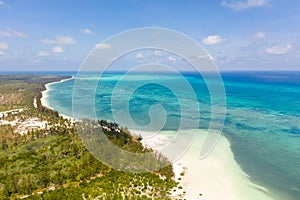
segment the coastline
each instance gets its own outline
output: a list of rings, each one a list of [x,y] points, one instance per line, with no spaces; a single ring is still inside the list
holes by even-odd
[[[45,88],[47,88],[41,92],[42,96],[40,100],[41,101],[41,105],[49,109],[54,110],[56,110],[50,106],[49,105],[47,101],[48,96],[49,97],[48,93],[50,89],[50,87],[49,86],[54,84],[61,83],[66,81],[71,80],[75,78],[75,76],[71,76],[73,77],[69,78],[58,81],[45,84]],[[68,119],[72,121],[77,121],[72,117],[70,117],[60,113],[58,114],[65,119]]]
[[[255,199],[268,200],[272,200],[268,190],[261,186],[255,184],[250,181],[249,177],[235,160],[229,141],[222,135],[213,152],[209,156],[202,160],[198,158],[200,152],[200,148],[206,135],[206,130],[197,130],[199,132],[190,148],[179,159],[172,162],[175,175],[175,180],[183,187],[181,191],[185,191],[183,198],[192,200],[197,199],[202,200],[206,199],[235,200],[251,200]],[[142,142],[144,146],[150,147],[159,151],[162,146],[169,142],[171,143],[169,135],[175,132],[173,131],[162,131],[159,135],[149,140],[143,139]],[[133,134],[141,134],[142,136],[149,136],[149,132],[145,132],[130,130]],[[172,196],[176,197],[178,193],[178,189],[172,192]],[[184,176],[180,176],[183,171]]]
[[[42,94],[42,96],[40,100],[42,105],[43,106],[49,109],[54,110],[55,110],[54,108],[50,107],[47,101],[48,96],[49,97],[48,93],[50,89],[49,87],[50,85],[59,83],[70,80],[75,78],[73,75],[72,78],[64,79],[60,81],[45,84],[45,88],[47,88],[41,92]],[[179,163],[172,163],[174,175],[174,180],[175,180],[180,183],[177,185],[183,187],[183,179],[179,180],[178,179],[183,177],[181,173],[185,173],[185,167],[184,167]],[[173,197],[177,199],[178,197],[182,197],[184,196],[182,192],[184,191],[182,190],[183,191],[177,190],[172,192],[170,196],[171,198]],[[75,123],[76,119],[72,117],[59,113],[59,115],[65,119],[68,119]],[[133,134],[135,134],[135,131],[133,130],[128,130]],[[148,146],[143,142],[145,141],[141,141],[144,147]]]
[[[199,147],[201,147],[206,132],[203,130],[199,130],[199,134],[187,152],[178,160],[172,163],[175,176],[174,178],[183,189],[175,188],[172,192],[171,197],[178,198],[206,200],[206,199],[237,200],[250,200],[254,199],[273,200],[268,194],[268,190],[251,182],[248,175],[246,174],[235,160],[228,140],[223,135],[220,139],[214,151],[205,160],[199,160],[197,156],[199,153]],[[142,140],[143,145],[159,151],[159,146],[163,146],[164,143],[169,141],[164,135],[158,137],[150,140],[152,141]],[[47,101],[49,88],[50,85],[73,79],[74,77],[55,82],[49,83],[45,85],[46,89],[42,93],[41,104],[49,109],[56,110],[49,106]],[[131,134],[141,134],[143,138],[149,134],[142,131],[130,130]],[[64,118],[72,120],[76,120],[74,118],[61,114],[59,115]],[[166,131],[168,135],[172,131]]]

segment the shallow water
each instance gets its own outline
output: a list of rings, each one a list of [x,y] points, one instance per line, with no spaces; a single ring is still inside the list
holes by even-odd
[[[298,200],[300,192],[300,72],[240,72],[231,73],[222,73],[226,91],[227,105],[227,114],[223,133],[229,140],[236,160],[250,177],[253,182],[258,183],[269,189],[280,199]],[[196,99],[185,89],[180,90],[181,84],[175,76],[166,74],[160,75],[138,74],[121,81],[121,86],[118,91],[119,94],[117,100],[121,102],[126,99],[127,92],[138,82],[142,83],[146,80],[150,80],[155,83],[139,87],[129,99],[129,111],[133,121],[140,126],[144,126],[151,122],[149,111],[152,105],[159,104],[164,108],[167,115],[167,119],[164,125],[163,130],[178,130],[182,116],[180,111],[183,105],[187,113],[183,116],[188,122],[183,128],[189,129],[189,123],[199,120],[194,103],[199,103],[200,113],[200,123],[199,128],[206,129],[210,120],[211,104],[209,94],[201,77],[191,74],[186,74],[185,77],[193,88],[197,97]],[[112,103],[111,99],[114,86],[120,82],[121,74],[106,74],[99,85],[95,94],[95,108],[98,118],[113,120],[113,112],[124,110],[124,103]],[[72,109],[72,96],[74,80],[71,80],[49,86],[47,102],[49,106],[66,115],[73,116]],[[89,106],[84,103],[91,102],[89,86],[98,79],[89,74],[84,77],[81,93],[82,116],[89,117],[90,113],[84,113]],[[179,90],[180,94],[175,94],[167,88],[156,83],[174,84]],[[178,99],[178,95],[184,98],[181,103]],[[164,117],[163,113],[154,117]]]

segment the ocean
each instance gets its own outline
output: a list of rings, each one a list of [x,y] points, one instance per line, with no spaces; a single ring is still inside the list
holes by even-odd
[[[235,160],[250,177],[251,181],[268,189],[275,199],[299,200],[300,196],[300,72],[223,72],[222,76],[226,93],[226,117],[222,134],[229,140]],[[211,107],[211,101],[210,94],[202,77],[192,73],[184,73],[183,75],[195,92],[192,94],[184,89],[180,89],[181,83],[177,76],[173,74],[135,74],[121,80],[123,73],[106,73],[102,78],[92,96],[94,100],[97,118],[115,121],[116,116],[114,114],[125,110],[129,112],[132,119],[137,127],[142,127],[152,122],[153,118],[167,117],[161,129],[174,131],[180,128],[189,129],[188,123],[180,127],[180,119],[184,117],[192,124],[195,120],[200,121],[198,129],[207,129],[210,121]],[[54,109],[67,116],[73,116],[72,103],[73,87],[76,79],[66,81],[50,85],[47,94],[47,104]],[[90,103],[90,89],[97,79],[94,74],[88,73],[81,78],[82,108],[92,105],[85,105]],[[111,101],[115,86],[119,84],[117,100],[128,100],[129,109],[122,104],[115,103]],[[156,115],[153,106],[158,104],[164,108],[163,112]],[[125,96],[138,82],[142,85],[135,90],[129,98]],[[86,117],[94,117],[89,113],[85,113],[83,109],[79,116]],[[175,93],[165,85],[171,85],[178,89]],[[179,95],[184,97],[184,106],[178,99]],[[76,73],[51,73],[53,74],[76,75]],[[182,116],[182,105],[186,110],[186,114]],[[199,109],[199,117],[194,112]],[[126,121],[119,125],[127,126]],[[148,84],[144,84],[145,80],[148,80]],[[195,105],[200,105],[196,109]]]

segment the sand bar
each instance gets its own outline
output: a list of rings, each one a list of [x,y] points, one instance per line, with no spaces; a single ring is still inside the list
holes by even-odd
[[[229,141],[223,136],[221,137],[214,150],[209,156],[202,160],[199,159],[199,155],[202,144],[206,135],[206,130],[197,130],[199,133],[189,149],[185,153],[183,156],[173,162],[176,181],[180,177],[182,178],[179,185],[183,185],[183,190],[186,192],[184,198],[193,200],[197,199],[202,200],[254,200],[252,199],[260,200],[271,200],[268,190],[251,182],[248,175],[244,172],[234,158],[234,156],[231,150]],[[158,150],[162,150],[162,147],[166,145],[166,142],[171,143],[170,138],[171,134],[175,135],[177,133],[170,131],[162,131],[160,134],[154,137],[143,141],[143,144]],[[149,138],[149,132],[145,132],[130,130],[134,133],[144,135]],[[184,177],[179,175],[184,171]],[[174,148],[177,148],[175,143]]]

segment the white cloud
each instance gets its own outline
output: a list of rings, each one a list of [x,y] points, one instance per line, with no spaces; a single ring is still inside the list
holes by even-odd
[[[208,58],[211,60],[215,60],[215,59],[212,55],[208,55]]]
[[[169,55],[168,60],[174,63],[178,62],[176,61],[178,60],[174,57],[170,56]]]
[[[264,39],[266,36],[267,35],[263,32],[257,32],[254,36],[253,34],[253,38],[256,39]]]
[[[244,1],[238,0],[233,0],[229,1],[227,0],[223,0],[222,3],[222,5],[236,10],[242,10],[248,8],[261,7],[265,7],[270,5],[271,4],[271,0],[242,0]]]
[[[226,40],[217,35],[209,35],[211,36],[207,36],[207,37],[202,39],[202,43],[206,45],[212,45],[224,42]]]
[[[208,54],[206,55],[201,55],[197,57],[200,59],[207,59],[208,58],[210,60],[215,60],[215,59],[212,55]]]
[[[41,42],[47,44],[60,44],[58,45],[73,44],[77,42],[73,39],[74,38],[63,36],[58,36],[54,39],[42,39]]]
[[[4,30],[0,30],[0,37],[14,37],[27,38],[27,34],[26,36],[25,34],[14,30],[8,27]]]
[[[5,42],[0,41],[0,49],[8,49],[8,44]]]
[[[135,57],[138,59],[140,59],[144,58],[144,55],[141,53],[137,53]]]
[[[39,57],[44,57],[49,56],[51,55],[47,52],[43,51],[39,51],[38,54]]]
[[[99,49],[110,49],[111,47],[111,45],[107,43],[98,43],[100,44],[96,44],[96,48]]]
[[[287,46],[283,46],[275,45],[266,49],[266,52],[269,54],[273,54],[277,55],[284,54],[288,53],[292,48],[292,47],[289,43]]]
[[[164,54],[164,52],[160,50],[155,50],[154,53],[156,56],[163,56]]]
[[[21,38],[27,38],[27,35],[24,34],[20,32],[16,32],[15,30],[15,33],[14,31],[15,35]]]
[[[3,37],[13,37],[13,33],[7,28],[6,30],[0,30],[0,36]]]
[[[0,56],[1,56],[5,53],[3,51],[0,51]]]
[[[91,29],[87,28],[83,29],[80,30],[80,31],[85,34],[92,35],[94,35],[93,31]]]
[[[54,46],[52,49],[52,52],[57,53],[63,53],[64,51],[62,47],[58,46]]]

